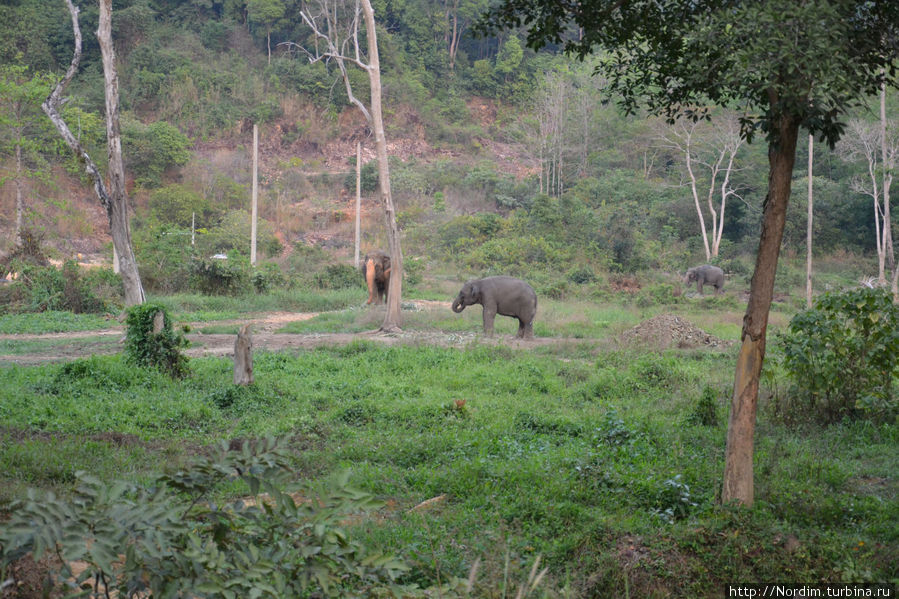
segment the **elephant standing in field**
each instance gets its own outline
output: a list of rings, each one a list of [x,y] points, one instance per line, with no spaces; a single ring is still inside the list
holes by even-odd
[[[379,304],[386,299],[389,287],[389,282],[391,267],[390,255],[380,250],[376,250],[365,256],[361,265],[361,269],[367,285],[369,293],[367,304]]]
[[[688,284],[695,281],[697,285],[697,290],[701,296],[703,293],[703,284],[711,284],[716,290],[716,295],[723,293],[725,275],[722,269],[718,267],[708,264],[688,269],[684,278],[684,283]]]
[[[481,304],[483,308],[483,322],[484,332],[488,335],[492,335],[494,330],[494,318],[498,314],[519,319],[519,327],[516,338],[533,338],[533,322],[537,308],[537,297],[533,288],[523,280],[506,276],[494,276],[466,282],[452,304],[452,310],[457,313],[461,313],[467,305]]]

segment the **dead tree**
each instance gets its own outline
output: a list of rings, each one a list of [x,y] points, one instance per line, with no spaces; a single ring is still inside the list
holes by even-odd
[[[688,117],[682,117],[660,134],[660,145],[677,151],[684,156],[684,162],[704,244],[706,259],[710,260],[718,255],[723,234],[725,211],[728,198],[738,193],[731,184],[731,176],[735,169],[736,156],[745,141],[741,135],[738,119],[735,115],[729,114],[722,118],[716,119],[710,131],[706,131],[702,121],[695,121]],[[707,230],[699,186],[708,181],[708,190],[705,194],[705,206],[711,221],[711,228]],[[699,173],[700,169],[705,170],[705,177]]]
[[[234,353],[234,374],[233,381],[235,385],[248,385],[254,382],[252,358],[252,340],[250,332],[250,324],[245,324],[240,328],[235,342]]]
[[[365,117],[374,136],[378,166],[380,196],[385,215],[389,250],[392,265],[385,318],[379,330],[383,332],[400,331],[403,263],[399,232],[390,184],[387,148],[381,105],[381,82],[376,29],[373,9],[369,0],[357,0],[352,4],[346,0],[315,0],[304,5],[299,15],[313,33],[314,43],[311,49],[299,44],[289,42],[284,45],[298,49],[308,57],[311,62],[325,61],[334,63],[340,71],[349,100]],[[367,73],[370,85],[370,102],[368,107],[354,94],[347,70],[347,64],[354,65]],[[363,21],[367,45],[367,53],[360,44],[360,25]]]
[[[108,171],[109,183],[108,189],[98,168],[62,118],[61,109],[66,100],[62,97],[62,93],[77,71],[81,56],[81,34],[78,22],[78,8],[69,0],[65,0],[71,16],[75,40],[75,47],[72,61],[64,77],[60,80],[41,106],[67,144],[77,156],[94,182],[94,188],[100,202],[106,212],[124,286],[126,306],[144,303],[145,298],[131,241],[119,126],[118,87],[111,30],[111,0],[101,0],[99,24],[97,33],[102,53],[105,79],[107,136],[109,167]]]

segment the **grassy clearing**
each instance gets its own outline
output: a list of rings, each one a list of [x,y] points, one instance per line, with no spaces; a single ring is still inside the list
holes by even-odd
[[[178,322],[190,322],[236,319],[251,313],[275,311],[315,312],[341,309],[363,303],[366,297],[358,288],[331,290],[292,290],[279,289],[267,294],[252,294],[241,296],[209,296],[197,294],[181,294],[157,297],[151,297],[150,301],[162,303]]]
[[[0,315],[0,334],[37,334],[63,332],[73,332],[94,330],[114,327],[120,323],[106,317],[93,314],[75,314],[70,312],[51,311],[39,313],[8,314]]]
[[[181,382],[128,366],[120,356],[97,357],[65,365],[6,368],[0,381],[0,420],[6,427],[0,453],[0,501],[19,495],[27,484],[68,492],[74,471],[89,465],[96,476],[140,478],[150,471],[166,469],[216,440],[289,434],[296,449],[296,469],[301,477],[318,480],[348,468],[354,484],[389,502],[377,519],[356,524],[353,532],[372,545],[401,554],[415,564],[409,580],[433,581],[448,574],[465,576],[476,558],[484,560],[482,575],[501,580],[507,555],[517,579],[539,553],[552,570],[547,589],[568,587],[574,597],[645,596],[718,597],[724,582],[755,580],[795,581],[894,580],[899,574],[899,530],[894,519],[899,510],[899,426],[850,424],[824,429],[795,430],[779,424],[761,409],[757,451],[758,504],[752,510],[733,510],[716,505],[723,464],[726,412],[735,354],[706,351],[591,352],[565,347],[529,352],[477,345],[464,350],[432,347],[385,347],[369,342],[291,353],[257,353],[255,361],[256,384],[246,389],[232,386],[230,360],[213,358],[191,360],[192,376]],[[697,424],[694,415],[701,395],[710,393],[718,419],[714,427]],[[589,317],[609,320],[604,330],[624,328],[641,315],[623,309]],[[425,513],[407,511],[420,502],[444,494],[447,498]],[[558,308],[560,321],[582,312]],[[110,431],[131,440],[126,444],[109,440]]]
[[[0,339],[0,354],[15,355],[43,352],[49,352],[56,348],[70,347],[74,341],[70,338],[63,339],[38,339],[20,340]],[[120,341],[121,336],[86,336],[77,338],[77,343],[84,348],[84,353],[96,352],[105,353],[112,351],[116,348],[121,348]]]

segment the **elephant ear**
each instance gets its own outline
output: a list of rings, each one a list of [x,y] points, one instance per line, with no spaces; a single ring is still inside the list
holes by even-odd
[[[477,303],[482,301],[481,291],[481,287],[480,283],[472,283],[471,290],[471,296],[473,303]]]

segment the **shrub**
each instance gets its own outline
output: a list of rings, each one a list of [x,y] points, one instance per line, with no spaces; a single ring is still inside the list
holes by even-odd
[[[898,406],[891,389],[899,360],[899,309],[887,290],[862,288],[841,292],[824,293],[816,302],[813,309],[798,313],[792,320],[786,333],[780,337],[784,353],[784,365],[793,380],[793,411],[804,413],[826,422],[867,414],[876,417],[886,417],[896,413]]]
[[[719,423],[717,404],[717,392],[711,387],[706,386],[700,397],[694,405],[692,410],[687,419],[687,423],[705,426],[715,426]]]
[[[173,331],[169,316],[162,304],[146,303],[129,308],[126,320],[126,340],[125,349],[128,360],[140,366],[159,369],[173,378],[183,378],[188,372],[188,359],[180,351],[187,343],[183,336]],[[154,333],[154,321],[161,312],[163,322],[161,330]]]
[[[350,538],[344,527],[349,515],[379,507],[369,495],[350,488],[344,475],[320,491],[306,490],[301,494],[312,501],[297,501],[283,489],[292,476],[283,443],[272,439],[250,443],[232,451],[224,441],[211,458],[200,457],[187,469],[158,477],[150,486],[141,487],[125,482],[105,482],[79,471],[74,499],[29,493],[28,499],[16,503],[0,534],[0,567],[4,568],[32,552],[37,561],[47,552],[60,555],[50,585],[61,590],[72,574],[66,562],[81,561],[89,566],[76,578],[76,584],[94,586],[85,596],[222,597],[289,597],[424,596],[413,589],[400,587],[395,581],[410,568],[397,558],[368,551],[362,544]],[[219,505],[211,498],[217,488],[232,481],[243,483],[255,499]]]
[[[25,312],[67,311],[78,313],[102,313],[117,310],[121,303],[123,294],[121,279],[109,269],[97,269],[90,271],[84,271],[73,261],[67,261],[59,270],[55,267],[24,266],[19,272],[19,280],[11,285],[7,294],[10,300],[19,300],[18,308]]]
[[[278,264],[271,262],[264,262],[253,273],[251,278],[254,289],[258,293],[265,293],[277,287],[282,287],[286,284],[286,280]]]
[[[191,141],[174,126],[164,121],[160,121],[145,125],[135,120],[123,119],[122,134],[124,154],[128,159],[128,168],[133,172],[138,183],[150,187],[160,186],[164,172],[171,167],[182,166],[191,159]]]
[[[359,271],[349,265],[343,264],[332,264],[327,266],[324,270],[314,275],[314,285],[320,289],[340,289],[358,287],[362,285],[363,279]]]
[[[192,262],[191,268],[195,283],[200,292],[207,295],[237,295],[247,290],[249,278],[249,263],[247,259],[235,255],[225,259],[213,258],[197,259]]]

